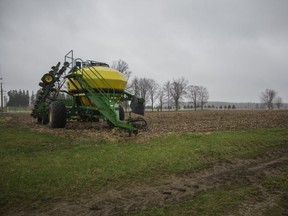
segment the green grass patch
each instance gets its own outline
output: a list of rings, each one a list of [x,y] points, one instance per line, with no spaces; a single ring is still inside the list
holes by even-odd
[[[0,125],[0,166],[1,170],[0,177],[0,206],[3,210],[18,207],[27,207],[34,202],[40,203],[55,202],[60,199],[72,199],[83,193],[94,193],[103,187],[126,186],[133,182],[140,182],[166,175],[197,171],[203,169],[219,160],[234,160],[238,158],[250,158],[274,150],[288,148],[288,129],[266,129],[237,132],[218,132],[207,134],[196,134],[190,133],[151,139],[145,143],[138,144],[133,141],[125,141],[111,142],[100,140],[70,140],[46,133],[34,132],[27,129]]]

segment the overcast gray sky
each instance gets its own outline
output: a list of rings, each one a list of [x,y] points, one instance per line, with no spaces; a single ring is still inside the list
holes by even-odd
[[[190,84],[206,86],[209,92],[211,101],[248,102],[259,102],[260,93],[267,88],[275,89],[284,102],[288,101],[288,0],[282,0],[108,0],[0,0],[0,61],[1,69],[0,74],[4,79],[4,90],[19,89],[38,89],[38,84],[43,74],[49,71],[50,67],[59,61],[63,62],[65,54],[72,49],[77,57],[84,59],[92,59],[110,64],[115,60],[121,59],[127,62],[134,76],[152,78],[161,84],[168,80],[184,77],[188,79]]]

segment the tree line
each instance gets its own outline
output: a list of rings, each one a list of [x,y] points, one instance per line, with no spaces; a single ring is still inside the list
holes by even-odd
[[[154,79],[146,78],[140,78],[136,77],[129,81],[132,73],[127,63],[121,59],[113,62],[112,67],[113,68],[123,73],[126,77],[128,81],[128,85],[127,90],[135,94],[136,96],[144,98],[146,102],[146,105],[150,103],[153,112],[155,102],[158,103],[158,108],[162,111],[164,103],[166,103],[169,110],[174,106],[177,112],[179,108],[179,103],[184,97],[189,100],[193,104],[191,108],[195,110],[199,108],[203,109],[209,98],[209,93],[206,87],[195,85],[189,85],[189,81],[183,77],[169,81],[165,82],[162,86],[157,83]],[[278,96],[276,91],[271,89],[267,89],[261,93],[260,100],[268,109],[273,109],[275,105],[279,109],[283,106],[282,98]],[[234,105],[227,108],[237,109]],[[222,109],[221,105],[219,109]],[[225,109],[227,107],[222,107]]]
[[[30,102],[29,90],[11,90],[7,92],[8,97],[9,95],[9,100],[7,104],[7,106],[16,107],[28,107]]]
[[[209,95],[207,88],[202,86],[194,85],[189,85],[189,81],[183,77],[170,81],[166,81],[162,86],[153,79],[149,78],[140,78],[136,77],[131,80],[130,79],[132,73],[127,63],[121,59],[113,62],[112,67],[117,70],[124,74],[128,82],[127,90],[137,96],[145,99],[145,105],[150,104],[151,109],[154,110],[155,104],[157,104],[157,108],[162,111],[164,103],[168,103],[167,104],[169,111],[173,106],[177,112],[180,106],[180,102],[184,97],[189,99],[192,103],[195,110],[199,107],[203,110],[205,105],[208,101]],[[127,108],[127,104],[123,105]]]
[[[24,107],[33,106],[38,96],[41,91],[41,89],[39,89],[35,95],[33,90],[31,93],[31,95],[28,90],[11,90],[7,92],[9,99],[6,105],[8,107]],[[70,96],[64,93],[59,93],[57,97],[59,99],[66,99],[70,98]]]
[[[143,78],[135,77],[131,80],[130,80],[132,72],[126,62],[121,59],[113,62],[112,67],[113,68],[123,73],[128,81],[127,90],[137,96],[145,99],[145,105],[151,107],[152,111],[153,111],[155,107],[162,112],[165,104],[168,110],[174,108],[177,112],[180,107],[181,100],[185,98],[187,100],[192,104],[189,108],[196,110],[198,108],[203,110],[209,98],[209,93],[206,87],[198,85],[191,85],[187,79],[183,77],[176,79],[166,81],[163,85],[158,84],[154,79],[148,78]],[[28,90],[12,90],[8,92],[9,100],[6,106],[21,106],[26,107],[30,105],[33,105],[37,97],[33,91],[30,97]],[[277,96],[277,92],[271,89],[267,89],[261,93],[260,99],[262,103],[272,110],[275,105],[279,110],[283,104],[281,97]],[[66,99],[66,95],[60,93],[59,98]],[[125,102],[124,107],[127,109],[129,105]],[[235,106],[230,108],[235,109]]]
[[[282,99],[283,98],[279,97],[276,91],[272,89],[267,89],[261,93],[260,99],[263,104],[266,105],[269,110],[274,108],[275,105],[279,110],[281,108],[283,104]]]

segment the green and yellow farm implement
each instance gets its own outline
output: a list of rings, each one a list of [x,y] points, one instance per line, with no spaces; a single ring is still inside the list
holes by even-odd
[[[137,134],[139,129],[147,129],[147,122],[141,117],[131,118],[131,112],[140,115],[144,115],[144,100],[133,95],[126,91],[127,80],[123,74],[116,70],[110,68],[108,64],[89,60],[84,62],[82,59],[73,57],[73,49],[65,57],[63,66],[60,68],[60,62],[51,68],[49,72],[43,75],[40,83],[41,91],[39,92],[31,114],[40,124],[48,124],[53,128],[64,128],[66,124],[67,120],[90,121],[98,121],[101,119],[105,119],[110,127],[118,127],[126,130],[131,134]],[[125,113],[122,105],[125,101],[130,103],[131,111],[128,118],[125,120]],[[60,93],[65,93],[65,99],[58,97]]]

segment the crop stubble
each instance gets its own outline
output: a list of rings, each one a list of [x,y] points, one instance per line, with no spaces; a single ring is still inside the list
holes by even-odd
[[[243,130],[261,128],[288,128],[288,110],[276,110],[270,111],[260,110],[219,110],[215,111],[203,111],[161,112],[147,112],[144,117],[148,124],[148,131],[140,131],[137,137],[133,138],[137,141],[144,141],[152,137],[156,137],[171,134],[177,134],[185,132],[206,132],[230,130]],[[5,123],[26,127],[38,131],[43,131],[63,136],[69,138],[77,139],[86,138],[101,138],[109,140],[116,140],[120,138],[127,137],[128,133],[119,129],[115,129],[111,130],[107,125],[105,121],[95,122],[86,122],[72,121],[68,122],[65,129],[51,129],[46,125],[37,124],[35,120],[26,113],[14,114],[12,116],[8,116]]]

